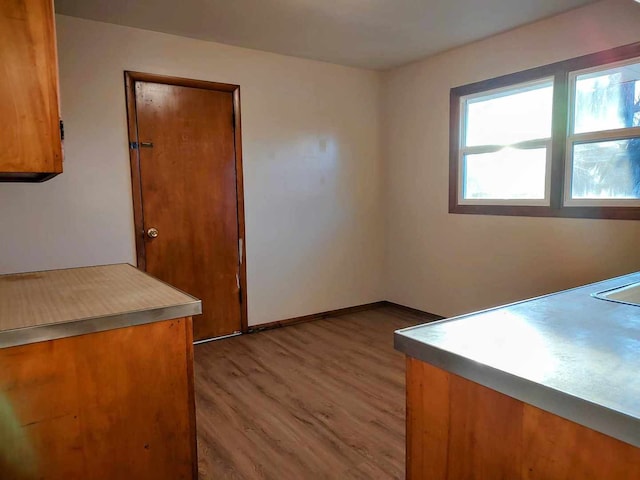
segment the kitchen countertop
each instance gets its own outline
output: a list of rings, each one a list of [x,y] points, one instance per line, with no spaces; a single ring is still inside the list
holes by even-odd
[[[640,307],[593,298],[592,294],[640,281],[640,272],[529,300],[397,331],[395,335],[395,348],[408,355],[527,403],[633,445],[640,448]]]
[[[6,275],[0,275],[0,348],[4,348],[171,319],[201,314],[201,301],[184,293],[128,264],[109,265]]]

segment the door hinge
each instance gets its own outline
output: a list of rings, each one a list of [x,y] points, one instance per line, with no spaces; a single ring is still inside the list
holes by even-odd
[[[60,135],[61,140],[64,140],[64,123],[62,119],[59,121]]]
[[[236,282],[238,290],[239,300],[241,304],[242,302],[242,290],[240,282],[239,274],[237,272],[236,277]]]
[[[139,142],[141,143],[135,142],[130,142],[129,144],[129,148],[132,149],[138,149],[142,147],[147,148],[153,148],[153,146],[154,146],[152,142]]]
[[[239,246],[238,244],[239,250],[239,264],[242,265],[243,261],[243,238],[239,238]]]

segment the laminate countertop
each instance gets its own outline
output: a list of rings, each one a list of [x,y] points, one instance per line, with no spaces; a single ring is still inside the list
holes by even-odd
[[[128,264],[109,265],[4,275],[0,275],[0,348],[4,348],[165,320],[201,314],[201,301],[184,293]]]
[[[639,282],[640,272],[529,300],[397,331],[395,335],[395,348],[408,355],[517,399],[640,448],[640,307],[594,298],[592,294]]]

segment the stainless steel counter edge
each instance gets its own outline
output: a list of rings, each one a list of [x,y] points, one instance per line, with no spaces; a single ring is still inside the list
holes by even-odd
[[[193,302],[110,315],[91,317],[53,324],[47,324],[4,331],[0,332],[0,348],[5,348],[93,333],[128,327],[201,314],[202,310],[201,301],[194,298]]]
[[[628,415],[522,378],[408,337],[399,331],[394,334],[394,345],[396,349],[410,356],[524,402],[640,448],[640,419]]]

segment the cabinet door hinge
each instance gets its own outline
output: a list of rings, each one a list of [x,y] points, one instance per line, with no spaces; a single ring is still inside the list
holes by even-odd
[[[64,123],[62,119],[59,121],[60,135],[61,140],[64,140]]]

